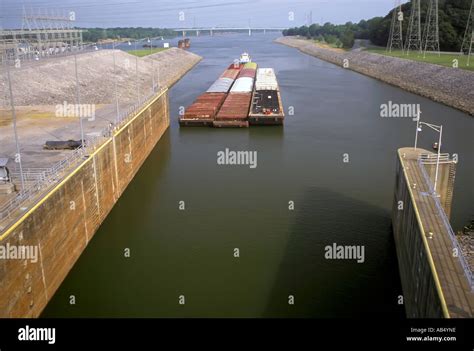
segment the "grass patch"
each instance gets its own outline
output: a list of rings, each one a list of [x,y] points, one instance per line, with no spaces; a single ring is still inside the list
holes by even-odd
[[[338,49],[343,50],[342,45],[342,43],[329,43],[325,41],[317,40],[319,39],[313,39],[312,41],[316,44],[321,47],[326,48]]]
[[[167,48],[157,48],[149,49],[151,48],[146,48],[144,49],[127,51],[128,53],[139,57],[144,57],[153,54],[163,51],[167,50]]]
[[[408,55],[400,50],[395,50],[391,52],[387,52],[385,49],[381,48],[379,49],[369,49],[365,51],[369,52],[389,56],[407,59],[415,61],[428,63],[435,64],[451,68],[455,68],[453,66],[454,60],[458,60],[458,68],[466,70],[474,71],[474,59],[472,56],[471,59],[470,66],[467,66],[467,55],[445,54],[427,53],[425,58],[424,55],[417,52],[412,52]]]

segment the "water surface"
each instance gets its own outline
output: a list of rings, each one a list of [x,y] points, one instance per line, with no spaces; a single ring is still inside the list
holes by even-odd
[[[170,91],[171,126],[93,239],[43,313],[44,317],[329,317],[385,314],[397,318],[404,315],[403,308],[396,304],[401,289],[390,218],[395,176],[396,149],[414,144],[415,124],[409,119],[380,118],[380,105],[391,101],[401,103],[421,103],[424,120],[445,126],[445,152],[457,152],[460,157],[455,192],[453,223],[455,228],[463,227],[473,214],[474,189],[472,185],[474,120],[461,112],[356,73],[303,54],[291,48],[272,43],[273,35],[258,34],[251,37],[237,34],[223,36],[192,38],[192,51],[204,57],[203,61]],[[275,67],[280,84],[285,109],[294,108],[294,115],[288,116],[284,127],[254,127],[249,129],[221,130],[206,128],[180,129],[177,120],[180,106],[187,106],[213,83],[227,65],[243,51],[249,51],[260,67]],[[257,169],[217,165],[217,152],[225,149],[258,151]],[[324,247],[334,243],[345,245],[365,245],[365,262],[325,260]],[[429,148],[438,136],[423,130],[419,145]],[[178,201],[185,201],[186,211],[178,211]],[[131,248],[131,258],[123,258],[124,248]],[[69,295],[76,295],[76,306],[69,305]],[[295,305],[288,305],[288,295],[295,296]],[[295,211],[288,210],[289,201],[295,201]],[[179,295],[185,296],[185,306],[178,303]],[[240,249],[240,258],[234,258],[234,248]],[[343,163],[344,154],[349,154],[349,163]]]

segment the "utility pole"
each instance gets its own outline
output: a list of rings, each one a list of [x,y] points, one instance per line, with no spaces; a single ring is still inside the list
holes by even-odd
[[[79,105],[80,107],[80,101],[79,80],[78,75],[77,54],[77,50],[79,50],[78,46],[74,52],[75,73],[76,83],[76,101],[77,107],[75,110],[80,110]],[[83,120],[82,116],[79,116],[80,123],[81,137],[81,144],[83,151],[85,147],[84,131],[83,124]]]
[[[466,54],[468,55],[467,60],[467,66],[471,65],[470,64],[470,58],[472,53],[472,49],[474,42],[474,0],[471,2],[471,6],[467,24],[461,48],[461,54],[467,53]]]
[[[438,0],[430,0],[426,22],[425,30],[424,43],[424,56],[425,58],[428,51],[437,52],[440,56],[439,31],[439,21]]]
[[[115,49],[115,40],[113,43],[113,62],[114,70],[113,68],[114,78],[115,93],[116,107],[116,125],[118,125],[120,121],[119,103],[118,92],[117,81],[116,68]]]
[[[437,195],[436,189],[437,189],[439,174],[439,167],[441,156],[442,139],[443,131],[443,126],[441,125],[435,125],[430,123],[422,122],[421,122],[420,118],[420,114],[418,114],[417,122],[417,126],[415,142],[415,149],[417,149],[417,147],[418,133],[422,131],[422,126],[426,126],[439,133],[438,146],[437,158],[435,174],[434,187],[433,189],[434,193],[433,195]]]
[[[135,54],[136,60],[136,85],[137,99],[137,103],[140,103],[140,94],[139,85],[138,68],[138,56],[137,45],[138,39],[136,39],[135,42],[135,50],[136,56]]]
[[[4,61],[6,65],[7,74],[9,89],[11,108],[14,135],[16,147],[16,155],[15,160],[19,165],[20,171],[21,185],[22,189],[21,190],[21,195],[25,190],[25,181],[23,172],[21,152],[20,147],[18,134],[17,129],[17,124],[16,111],[14,101],[11,79],[10,71],[9,62],[7,62],[7,55],[5,54],[5,59]],[[6,54],[6,44],[5,46],[5,52]]]
[[[154,62],[153,58],[150,57],[151,61],[152,68],[151,72],[152,78],[152,90],[154,93],[155,89],[154,74]],[[149,37],[148,39],[148,43],[150,43],[150,56],[152,53],[152,41]]]
[[[393,13],[391,27],[389,39],[387,45],[387,51],[391,52],[395,49],[399,49],[403,51],[403,26],[402,28],[403,20],[403,14],[401,6],[401,0],[395,0],[395,7]]]
[[[406,45],[405,49],[408,56],[410,51],[410,50],[417,51],[421,53],[422,49],[422,42],[421,23],[421,19],[420,0],[411,0],[411,12],[409,21],[408,34],[406,40]]]

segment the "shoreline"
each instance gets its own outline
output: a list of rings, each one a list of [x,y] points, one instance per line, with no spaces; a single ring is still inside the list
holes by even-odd
[[[322,48],[306,40],[293,37],[279,37],[274,42],[295,48],[304,53],[334,64],[344,68],[344,63],[348,64],[347,69],[360,73],[432,100],[457,109],[474,117],[474,91],[472,87],[474,80],[474,72],[449,68],[437,65],[375,54],[362,51],[342,52]]]

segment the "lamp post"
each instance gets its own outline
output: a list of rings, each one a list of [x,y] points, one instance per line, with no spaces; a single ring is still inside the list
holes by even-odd
[[[415,143],[414,147],[416,151],[417,148],[418,136],[418,132],[422,131],[421,130],[420,126],[421,118],[421,111],[418,111],[417,117],[416,119],[417,123],[416,130]]]
[[[154,70],[154,62],[153,58],[151,58],[152,70],[151,69],[152,77],[152,89],[153,93],[155,91]],[[150,54],[151,56],[153,52],[152,49],[152,41],[149,37],[147,41],[150,45]]]
[[[417,145],[418,133],[422,131],[422,125],[426,126],[439,133],[438,149],[436,167],[435,175],[434,188],[434,196],[436,193],[437,185],[438,181],[439,167],[441,152],[442,142],[443,126],[441,125],[436,125],[424,122],[421,122],[421,121],[418,115],[417,122],[417,128],[415,140],[415,149],[417,149]]]
[[[138,39],[136,39],[134,44],[135,48],[135,52],[136,62],[135,68],[136,80],[136,85],[137,99],[137,103],[141,102],[140,101],[140,96],[138,76],[138,54],[137,47]]]
[[[11,108],[12,118],[14,135],[16,148],[16,154],[15,161],[17,161],[19,165],[20,171],[21,184],[22,188],[20,193],[22,197],[25,191],[25,181],[22,162],[20,145],[17,128],[17,122],[15,105],[11,80],[10,69],[8,60],[8,56],[5,48],[5,55],[2,61],[6,66],[8,82],[8,86]]]
[[[76,85],[76,99],[77,109],[79,109],[80,103],[79,79],[78,74],[77,53],[78,48],[77,46],[74,52],[75,75]],[[85,148],[84,131],[83,120],[81,114],[79,117],[80,122],[81,142],[81,146],[84,151]]]
[[[117,81],[116,67],[115,48],[115,42],[114,40],[112,49],[113,51],[113,63],[114,69],[113,67],[114,79],[115,94],[116,106],[116,125],[118,125],[120,121],[119,104],[118,92]]]

